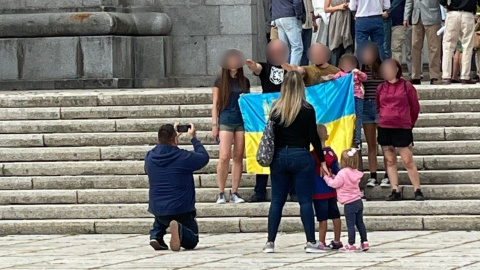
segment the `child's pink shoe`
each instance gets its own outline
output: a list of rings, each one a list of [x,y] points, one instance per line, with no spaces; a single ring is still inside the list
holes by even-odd
[[[353,251],[357,251],[357,249],[355,245],[352,245],[348,244],[343,247],[339,249],[339,251],[344,252]]]
[[[361,245],[362,252],[363,251],[368,251],[370,247],[369,243],[367,242],[363,242]]]

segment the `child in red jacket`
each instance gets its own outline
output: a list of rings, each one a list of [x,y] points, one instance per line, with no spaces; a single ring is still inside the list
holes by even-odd
[[[412,130],[419,116],[420,108],[417,92],[413,85],[402,78],[402,69],[400,63],[394,59],[388,59],[383,62],[381,66],[381,72],[385,81],[378,86],[376,94],[376,105],[379,117],[378,132],[378,142],[382,147],[386,163],[386,168],[391,184],[392,192],[386,201],[397,201],[402,199],[398,184],[397,158],[396,153],[398,152],[407,171],[415,191],[415,199],[422,202],[424,198],[420,188],[420,181],[419,176],[412,152],[413,142],[413,135]]]

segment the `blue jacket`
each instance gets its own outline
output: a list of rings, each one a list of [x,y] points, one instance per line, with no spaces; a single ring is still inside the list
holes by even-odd
[[[192,137],[191,141],[194,147],[194,152],[184,150],[172,145],[158,145],[148,152],[145,159],[145,169],[149,179],[149,206],[148,211],[156,216],[176,215],[193,211],[195,210],[195,188],[193,176],[193,172],[202,168],[208,164],[209,160],[209,155],[204,147],[198,139]]]
[[[299,20],[301,20],[304,24],[306,19],[305,8],[303,0],[272,0],[271,11],[271,19],[274,20],[281,18],[291,17],[295,17]]]

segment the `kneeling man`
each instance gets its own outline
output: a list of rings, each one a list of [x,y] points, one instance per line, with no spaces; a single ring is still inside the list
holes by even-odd
[[[166,233],[166,229],[170,227],[171,236],[170,245],[171,250],[175,251],[179,251],[181,247],[188,249],[194,249],[198,243],[198,226],[196,220],[195,195],[195,188],[193,176],[193,172],[205,167],[209,161],[209,156],[205,148],[196,137],[196,130],[192,123],[187,133],[191,138],[191,142],[194,148],[194,152],[183,150],[178,148],[178,142],[181,134],[177,133],[176,125],[166,124],[161,126],[158,132],[158,145],[148,152],[145,159],[145,169],[149,179],[149,207],[148,211],[156,217],[153,226],[150,232],[150,245],[156,250],[168,250],[168,246],[164,242],[163,238]]]

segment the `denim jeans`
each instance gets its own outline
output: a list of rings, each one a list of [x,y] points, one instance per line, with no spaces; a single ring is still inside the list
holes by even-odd
[[[384,48],[384,22],[382,16],[378,15],[379,16],[363,17],[358,17],[355,21],[355,30],[356,42],[358,47],[357,52],[358,59],[361,59],[360,55],[362,51],[364,45],[369,39],[377,44],[379,49],[381,59],[383,60],[386,59],[386,56]]]
[[[287,17],[285,18],[280,18],[275,20],[275,23],[278,28],[279,38],[283,41],[289,46],[291,51],[290,54],[290,64],[300,65],[301,60],[303,51],[302,32],[302,22],[295,17]]]
[[[363,108],[364,100],[360,98],[356,97],[355,98],[355,112],[356,116],[355,127],[354,138],[354,142],[356,145],[360,143],[361,143],[362,120],[363,118]]]
[[[256,177],[256,183],[254,189],[254,191],[257,197],[264,198],[266,198],[267,188],[268,181],[269,175],[263,175],[257,174]],[[294,184],[292,183],[289,190],[289,195],[292,196],[296,195],[295,188]]]
[[[366,228],[363,221],[363,203],[361,199],[344,205],[344,211],[348,232],[348,241],[349,245],[355,245],[355,226],[360,234],[361,239],[361,243],[367,242],[367,233]]]
[[[166,234],[166,230],[169,226],[170,222],[174,220],[179,223],[179,228],[181,237],[181,247],[188,249],[194,249],[197,245],[199,241],[198,226],[196,220],[196,211],[191,211],[193,212],[189,212],[177,215],[161,216],[155,216],[153,227],[150,231],[150,239],[163,239],[164,235]]]
[[[287,199],[288,193],[292,182],[294,183],[300,207],[300,214],[306,236],[306,241],[315,241],[315,228],[314,213],[312,203],[312,198],[315,187],[314,176],[315,178],[315,162],[308,149],[300,148],[292,148],[287,147],[275,149],[275,154],[272,163],[270,167],[272,180],[272,197],[268,219],[268,241],[274,242],[276,237],[281,220],[283,207]]]
[[[302,35],[303,51],[301,60],[301,64],[302,66],[306,66],[309,65],[309,61],[307,53],[308,53],[308,48],[309,50],[312,41],[313,29],[302,29]]]
[[[392,58],[392,22],[391,18],[386,18],[388,19],[384,19],[384,45],[383,45],[385,53],[386,58]],[[402,60],[398,60],[400,61],[401,64],[402,62]]]

